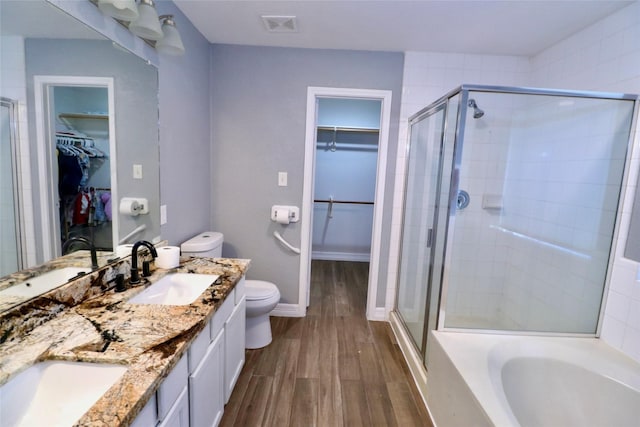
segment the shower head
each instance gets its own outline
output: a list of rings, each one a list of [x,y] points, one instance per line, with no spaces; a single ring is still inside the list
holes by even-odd
[[[478,107],[475,100],[473,99],[469,99],[468,103],[468,107],[470,107],[474,109],[473,118],[477,119],[481,117],[485,114],[483,110]]]

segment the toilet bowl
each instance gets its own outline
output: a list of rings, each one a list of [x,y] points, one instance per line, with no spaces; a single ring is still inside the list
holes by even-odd
[[[269,314],[276,306],[280,299],[280,293],[277,287],[273,283],[259,280],[245,280],[246,292],[246,328],[245,347],[248,349],[257,349],[267,346],[272,340],[271,327],[269,318]]]

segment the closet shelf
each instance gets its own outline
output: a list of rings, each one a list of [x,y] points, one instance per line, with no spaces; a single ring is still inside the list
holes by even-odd
[[[95,114],[73,113],[59,113],[58,116],[59,120],[71,130],[74,130],[89,136],[103,138],[108,137],[109,131],[109,116],[106,114]]]

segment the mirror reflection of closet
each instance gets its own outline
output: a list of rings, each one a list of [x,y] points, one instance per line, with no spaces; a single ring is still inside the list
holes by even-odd
[[[93,242],[98,250],[111,251],[113,244],[109,132],[108,99],[108,89],[103,87],[65,86],[52,86],[50,90],[53,97],[53,114],[55,125],[56,164],[52,168],[57,170],[57,184],[56,188],[58,204],[60,247],[73,237],[84,237]]]

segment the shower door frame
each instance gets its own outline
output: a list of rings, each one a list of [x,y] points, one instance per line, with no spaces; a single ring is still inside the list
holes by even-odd
[[[441,134],[439,140],[440,149],[438,155],[438,164],[437,180],[434,190],[434,207],[438,207],[440,200],[440,190],[442,183],[442,172],[444,164],[444,146],[446,142],[446,135],[447,119],[449,112],[449,98],[442,98],[410,117],[408,121],[409,130],[406,145],[404,188],[408,188],[409,180],[409,167],[414,125],[443,111]],[[426,290],[424,321],[421,343],[417,343],[414,337],[409,333],[410,341],[421,355],[426,351],[428,336],[428,329],[432,292],[435,250],[437,245],[436,239],[438,227],[439,227],[437,211],[433,216],[430,226],[429,251],[428,260],[429,264],[428,268]],[[403,214],[399,248],[399,264],[401,263],[405,235],[404,228],[406,218],[404,214],[406,212],[408,196],[405,191],[403,195]],[[400,277],[402,270],[399,265],[397,269],[396,306],[396,315],[405,329],[408,329],[402,314],[398,308],[398,295],[400,291]],[[439,309],[439,302],[435,309]]]
[[[15,221],[15,228],[17,245],[17,270],[22,270],[25,266],[25,262],[27,259],[27,252],[25,234],[25,226],[22,213],[23,211],[23,199],[20,191],[23,187],[22,182],[22,172],[20,163],[19,128],[17,124],[18,114],[18,101],[4,97],[0,97],[0,105],[7,107],[9,114],[9,140],[11,155],[11,159],[13,186],[14,209]]]
[[[436,330],[442,331],[487,333],[508,335],[512,334],[538,336],[591,337],[599,337],[601,331],[614,259],[615,251],[613,246],[618,239],[620,222],[625,195],[622,190],[627,183],[632,155],[633,141],[639,105],[639,99],[638,95],[604,92],[564,90],[556,89],[498,86],[464,84],[449,92],[431,105],[434,105],[444,99],[449,99],[459,94],[461,95],[454,149],[454,163],[451,176],[450,200],[455,201],[458,190],[458,183],[453,181],[459,166],[464,147],[465,128],[468,105],[469,92],[483,92],[526,95],[557,96],[634,101],[634,107],[627,147],[625,154],[625,163],[620,187],[614,227],[604,283],[597,324],[595,333],[575,333],[536,331],[522,331],[491,329],[474,329],[445,327],[446,309],[449,287],[449,273],[451,269],[452,245],[445,244],[453,239],[456,211],[456,203],[450,203],[447,224],[447,231],[444,244],[445,249],[443,271],[440,287],[440,296],[438,317]]]

